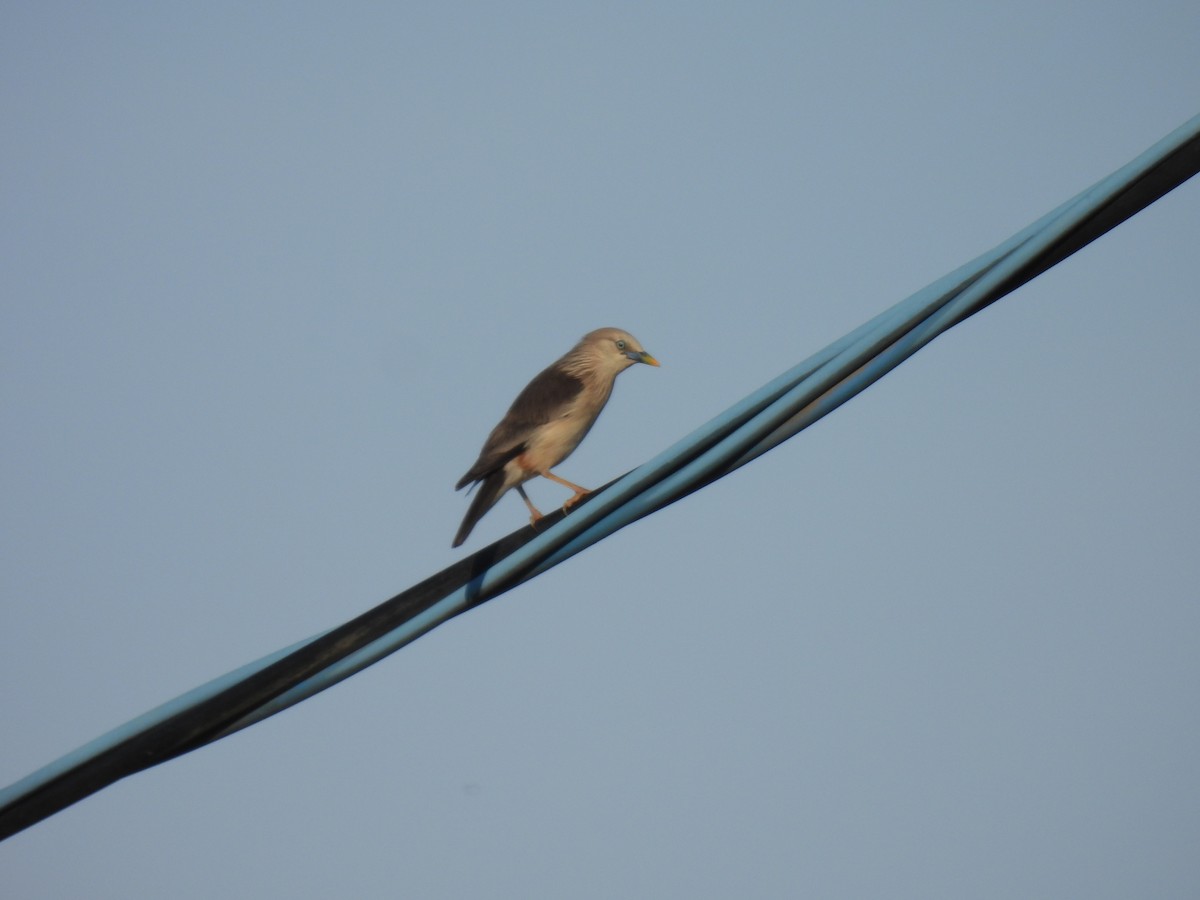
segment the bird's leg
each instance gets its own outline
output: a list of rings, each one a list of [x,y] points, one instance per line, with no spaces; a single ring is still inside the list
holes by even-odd
[[[535,529],[537,523],[543,516],[530,500],[522,485],[517,485],[516,488],[531,513],[530,523]]]
[[[584,496],[592,492],[589,490],[559,477],[548,470],[544,470],[541,474],[545,477],[562,485],[569,488],[575,492],[574,496],[568,499],[563,505],[564,512],[577,503]]]

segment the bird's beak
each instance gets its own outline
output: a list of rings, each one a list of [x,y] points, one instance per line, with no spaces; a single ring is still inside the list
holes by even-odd
[[[636,362],[644,363],[652,366],[659,367],[660,363],[652,356],[646,352],[643,351],[639,352],[626,354]]]

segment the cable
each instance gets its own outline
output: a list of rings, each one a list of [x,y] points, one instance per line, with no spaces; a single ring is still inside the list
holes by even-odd
[[[584,499],[566,518],[561,511],[545,517],[538,532],[524,527],[342,625],[238,669],[138,717],[0,791],[0,839],[6,838],[116,781],[244,728],[327,688],[393,652],[443,622],[534,577],[616,531],[752,461],[865,389],[942,333],[1033,278],[1124,221],[1200,171],[1200,120],[1197,116],[1136,159],[985,254],[921,290],[767,384],[651,460]]]

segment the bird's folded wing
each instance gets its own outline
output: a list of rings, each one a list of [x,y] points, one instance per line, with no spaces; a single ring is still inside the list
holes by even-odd
[[[482,479],[500,468],[524,450],[530,436],[539,427],[567,415],[577,401],[585,386],[581,379],[562,370],[555,364],[542,371],[519,394],[504,417],[491,432],[477,461],[460,481],[457,487]]]

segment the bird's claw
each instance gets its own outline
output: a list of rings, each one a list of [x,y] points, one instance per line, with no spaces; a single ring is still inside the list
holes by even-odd
[[[586,496],[592,492],[590,491],[582,491],[584,492],[577,493],[564,503],[562,508],[564,512],[568,512],[572,508]]]

